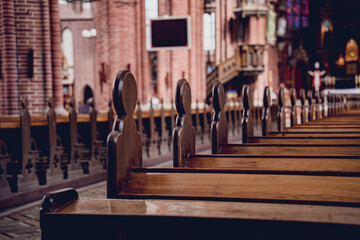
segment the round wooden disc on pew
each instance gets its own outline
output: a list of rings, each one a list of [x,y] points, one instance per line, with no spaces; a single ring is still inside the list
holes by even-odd
[[[177,82],[176,93],[176,97],[175,102],[177,110],[179,115],[186,114],[191,114],[191,91],[190,86],[186,79],[181,79]]]
[[[220,111],[224,110],[224,108],[226,101],[226,97],[223,85],[219,82],[215,82],[212,89],[213,102],[213,106],[215,111]]]
[[[137,100],[137,91],[136,82],[134,77],[130,71],[126,70],[121,70],[123,71],[119,71],[114,80],[113,87],[113,99],[114,107],[116,111],[119,116],[132,116],[136,106]]]

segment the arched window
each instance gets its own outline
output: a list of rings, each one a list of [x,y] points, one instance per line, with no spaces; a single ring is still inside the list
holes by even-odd
[[[83,102],[84,104],[88,101],[87,100],[93,97],[93,92],[91,88],[87,85],[86,85],[84,89],[84,98]]]
[[[72,84],[74,77],[74,54],[73,35],[72,31],[68,28],[67,28],[63,30],[62,35],[62,45],[61,43],[62,51],[62,61],[63,79],[70,83],[67,84]]]
[[[358,59],[358,54],[359,54],[358,50],[358,46],[355,40],[351,38],[347,43],[346,45],[345,54],[345,61],[348,62],[356,62]]]
[[[333,25],[331,21],[332,20],[326,19],[325,18],[322,22],[321,27],[321,47],[324,48],[328,48],[332,45],[333,33]]]

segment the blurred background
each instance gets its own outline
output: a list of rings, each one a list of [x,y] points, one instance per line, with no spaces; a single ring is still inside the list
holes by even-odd
[[[316,87],[313,83],[314,78],[320,79],[320,90],[326,88],[355,88],[359,81],[359,56],[358,44],[360,40],[360,2],[356,0],[201,0],[194,1],[172,0],[103,0],[99,1],[83,0],[42,0],[38,1],[22,0],[2,0],[0,16],[0,115],[17,115],[20,110],[19,99],[29,97],[29,110],[32,115],[46,114],[48,97],[54,97],[57,114],[66,114],[69,99],[73,97],[80,113],[87,111],[86,100],[95,97],[98,111],[106,111],[111,94],[112,80],[120,69],[129,69],[137,80],[139,102],[145,105],[151,98],[155,104],[161,99],[168,104],[173,97],[176,81],[185,77],[191,84],[193,101],[209,99],[212,83],[217,80],[224,83],[228,98],[237,98],[244,83],[252,83],[254,94],[254,105],[261,106],[264,85],[276,92],[280,86],[309,89]]]

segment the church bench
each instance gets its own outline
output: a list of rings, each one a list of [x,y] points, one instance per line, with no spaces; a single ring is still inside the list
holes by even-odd
[[[268,128],[269,118],[263,117],[263,125],[265,129],[263,132],[266,136],[263,141],[262,137],[254,138],[257,140],[253,142],[253,137],[247,137],[253,135],[249,129],[252,128],[252,120],[250,115],[246,116],[246,112],[251,108],[251,101],[250,97],[249,86],[245,85],[243,89],[244,112],[243,121],[243,133],[245,133],[245,142],[252,142],[244,144],[228,144],[227,135],[227,127],[226,123],[223,119],[223,111],[225,103],[225,95],[222,85],[214,85],[213,91],[214,111],[214,119],[212,131],[212,153],[243,154],[251,154],[255,155],[266,154],[290,156],[297,155],[302,156],[306,155],[311,156],[319,156],[325,154],[329,156],[360,156],[359,145],[351,141],[351,137],[359,138],[360,128],[336,128],[332,129],[322,128],[289,128],[282,132],[271,132],[267,131]],[[264,115],[271,115],[267,112],[268,102],[270,101],[268,88],[265,88],[264,95]],[[336,137],[348,138],[347,143],[344,143]],[[276,137],[273,139],[270,137]]]
[[[212,133],[213,153],[221,152],[226,154],[202,155],[195,155],[191,151],[196,142],[191,141],[192,129],[186,124],[181,124],[181,129],[184,133],[184,138],[177,141],[178,145],[173,148],[183,152],[180,154],[174,152],[174,166],[196,168],[219,169],[223,169],[246,172],[254,172],[258,171],[267,172],[285,172],[293,174],[298,173],[303,173],[340,174],[344,172],[357,175],[359,173],[360,155],[359,146],[351,142],[351,138],[347,139],[349,142],[343,143],[339,138],[327,139],[329,138],[309,139],[314,142],[308,143],[306,138],[293,138],[293,139],[278,137],[274,139],[270,137],[262,137],[254,138],[260,142],[260,144],[229,144],[217,145],[218,142],[227,142],[227,126],[222,114],[221,110],[225,102],[223,87],[220,83],[215,83],[213,89],[213,94],[214,114],[212,126]],[[186,99],[190,99],[191,93],[184,90],[177,90],[184,95],[187,95]],[[181,100],[177,99],[179,109],[184,107],[182,105],[186,104],[186,100]],[[263,143],[259,140],[263,140],[262,139],[276,140]],[[187,82],[183,81],[183,85],[188,86]],[[291,140],[298,140],[298,142],[291,142]],[[188,91],[190,88],[182,87]],[[315,144],[319,140],[323,141]]]
[[[360,160],[356,157],[352,157],[306,156],[295,156],[267,155],[265,156],[260,154],[256,155],[226,154],[203,155],[199,154],[189,156],[184,167],[195,168],[220,169],[225,169],[229,171],[249,173],[254,172],[280,173],[301,174],[338,175],[347,175],[360,176]]]
[[[324,174],[295,174],[276,172],[268,173],[259,171],[245,174],[241,171],[221,169],[197,169],[185,168],[151,169],[142,168],[141,141],[140,135],[136,130],[136,123],[132,116],[136,103],[136,85],[134,77],[127,71],[119,72],[115,79],[113,97],[117,114],[112,131],[108,138],[108,151],[109,157],[107,195],[109,199],[97,200],[78,200],[77,193],[72,190],[50,194],[45,197],[42,205],[41,220],[43,239],[50,239],[59,237],[98,236],[115,239],[144,237],[153,234],[168,238],[161,233],[162,229],[153,228],[155,222],[165,229],[176,230],[180,225],[184,230],[177,235],[197,238],[205,236],[213,237],[218,234],[235,234],[243,231],[246,236],[249,229],[266,230],[271,228],[271,233],[276,234],[283,228],[288,226],[296,231],[315,228],[319,234],[326,230],[347,233],[359,230],[360,188],[360,178],[355,175],[341,173],[333,176]],[[190,107],[191,97],[189,85],[183,80],[179,80],[176,92],[178,96],[176,103],[178,114],[174,131],[174,160],[194,153],[194,147],[190,139],[194,139],[195,135],[190,119]],[[349,212],[353,213],[352,218],[346,218]],[[214,231],[209,231],[209,227],[214,227]],[[184,129],[184,124],[191,127]],[[195,229],[195,235],[190,231]],[[98,223],[95,228],[94,222]]]
[[[271,238],[288,237],[288,232],[296,232],[296,236],[300,238],[327,237],[339,237],[344,238],[354,236],[359,233],[360,225],[360,208],[336,206],[326,206],[295,204],[248,202],[214,201],[195,200],[123,199],[80,199],[73,188],[60,192],[49,194],[43,200],[41,216],[42,239],[143,239],[147,238],[168,239],[170,235],[172,239],[196,239],[233,238],[238,236],[256,238]]]
[[[323,136],[313,137],[296,136],[291,137],[287,136],[266,136],[264,137],[253,137],[249,138],[248,142],[250,143],[271,144],[303,144],[310,145],[314,144],[331,145],[339,145],[337,144],[346,145],[356,145],[360,144],[360,136],[356,137],[346,137],[342,136],[334,137]]]

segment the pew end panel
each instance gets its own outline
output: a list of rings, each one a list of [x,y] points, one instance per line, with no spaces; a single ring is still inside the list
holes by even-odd
[[[226,119],[225,112],[226,97],[223,85],[219,82],[216,82],[213,86],[212,92],[213,106],[214,107],[213,120],[211,126],[211,138],[212,154],[220,153],[219,152],[219,146],[222,144],[226,144],[228,141],[228,127]]]
[[[264,89],[263,104],[263,108],[261,120],[262,120],[262,136],[267,136],[272,129],[272,124],[271,105],[271,96],[270,89],[267,85]]]
[[[176,91],[176,97],[175,101],[178,114],[176,120],[175,127],[173,131],[173,167],[182,167],[186,165],[187,158],[189,154],[195,154],[195,132],[192,125],[191,120],[191,91],[189,83],[186,79],[181,79],[177,82]]]
[[[251,110],[253,106],[252,93],[249,85],[245,84],[242,89],[243,107],[242,117],[241,121],[242,127],[242,143],[247,143],[249,137],[253,137],[254,136],[253,123],[252,117]]]
[[[133,167],[142,167],[142,149],[141,136],[137,129],[135,120],[133,116],[137,101],[137,90],[135,78],[128,70],[118,72],[114,80],[113,87],[113,102],[117,115],[114,121],[113,130],[108,137],[108,157],[109,161],[108,166],[108,171],[107,194],[108,198],[115,198],[124,187]]]
[[[291,110],[290,117],[290,123],[291,127],[296,127],[294,126],[298,125],[297,120],[297,111],[296,104],[297,100],[296,91],[293,87],[290,91]]]
[[[279,131],[283,131],[285,128],[285,120],[286,122],[285,113],[285,98],[284,94],[285,91],[283,87],[281,87],[279,88],[278,97],[278,104],[277,121],[277,130]]]

